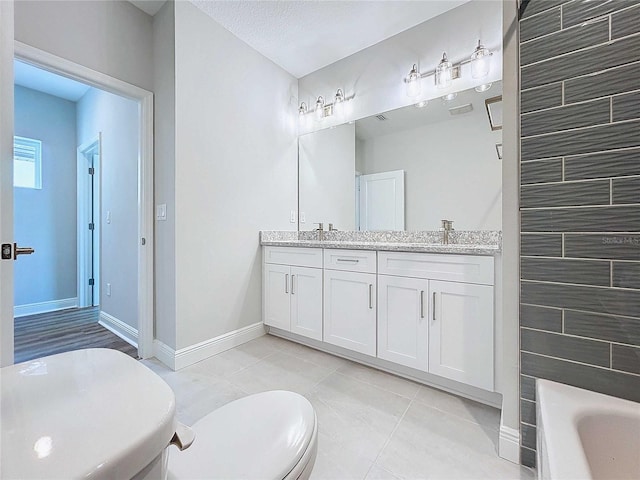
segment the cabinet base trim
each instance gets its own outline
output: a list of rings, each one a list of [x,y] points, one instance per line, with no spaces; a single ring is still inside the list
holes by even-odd
[[[520,464],[520,446],[519,448],[520,439],[519,430],[501,425],[499,436],[499,443],[498,452],[500,457],[517,464]]]
[[[261,322],[253,324],[195,344],[180,349],[174,350],[158,340],[154,340],[154,356],[168,367],[175,371],[182,369],[205,359],[255,339],[265,334],[265,325]]]
[[[268,333],[292,341],[350,360],[408,379],[421,384],[429,386],[463,397],[500,409],[502,404],[502,396],[498,393],[486,391],[478,388],[466,385],[417,370],[377,358],[355,352],[336,346],[304,337],[273,327],[268,327]]]

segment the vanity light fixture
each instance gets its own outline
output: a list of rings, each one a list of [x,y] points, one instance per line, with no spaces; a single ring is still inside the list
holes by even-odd
[[[442,59],[436,68],[435,73],[435,83],[438,88],[446,88],[450,86],[453,77],[452,72],[452,63],[449,61],[445,52],[443,55]]]
[[[486,48],[482,45],[480,40],[478,40],[478,44],[475,50],[472,54],[470,58],[471,64],[471,70],[472,78],[483,78],[487,76],[489,72],[490,66],[490,60],[491,52]]]
[[[301,102],[298,110],[300,122],[305,123],[309,117],[306,116],[312,113],[316,121],[321,121],[325,118],[334,116],[335,115],[341,117],[345,116],[347,103],[352,100],[355,96],[346,97],[343,89],[339,88],[336,92],[332,103],[325,103],[325,100],[323,96],[318,96],[313,109],[309,109],[305,102]]]
[[[319,121],[323,119],[325,115],[325,105],[324,98],[320,95],[317,99],[315,106],[315,119]]]
[[[420,85],[421,76],[417,69],[417,65],[413,63],[413,66],[406,79],[406,92],[407,96],[412,97],[418,96],[421,92],[421,83]]]
[[[434,71],[420,73],[414,63],[408,75],[403,80],[406,85],[406,92],[408,97],[417,97],[421,91],[421,87],[420,80],[429,76],[434,76],[435,84],[438,88],[443,89],[450,87],[453,80],[460,78],[462,74],[462,66],[471,63],[471,74],[472,78],[477,79],[484,78],[489,74],[490,66],[490,57],[494,54],[490,50],[483,46],[479,39],[478,44],[470,57],[454,65],[448,58],[446,52],[444,52],[441,60]],[[491,83],[487,83],[475,87],[476,91],[483,92],[487,90],[491,87]]]

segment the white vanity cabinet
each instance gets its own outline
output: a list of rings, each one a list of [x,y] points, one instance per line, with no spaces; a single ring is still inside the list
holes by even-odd
[[[382,359],[424,371],[428,370],[428,363],[429,281],[423,279],[378,275],[378,341],[377,356]]]
[[[271,326],[317,340],[322,340],[322,249],[317,249],[266,247],[263,252],[264,257],[263,274],[263,320],[265,324]]]
[[[376,356],[376,252],[367,251],[337,250],[331,250],[326,253],[324,263],[325,267],[324,276],[324,333],[323,340],[327,343],[338,346],[367,355]]]
[[[494,261],[492,257],[464,255],[448,255],[394,252],[380,252],[378,256],[379,300],[378,357],[493,392],[494,386]]]
[[[431,315],[429,321],[429,372],[438,375],[487,390],[493,390],[494,384],[493,374],[494,370],[494,343],[493,286],[454,282],[430,280]]]
[[[413,369],[419,379],[421,374],[429,382],[437,382],[438,376],[490,392],[494,392],[494,257],[456,254],[264,246],[263,323],[279,330],[321,341],[330,350],[334,346],[371,357],[366,363],[388,369],[390,363]]]

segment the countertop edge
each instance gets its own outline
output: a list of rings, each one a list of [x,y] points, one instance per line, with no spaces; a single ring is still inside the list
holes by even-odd
[[[453,244],[448,245],[426,244],[414,244],[390,243],[382,242],[378,243],[368,242],[342,242],[320,241],[288,240],[281,241],[262,241],[260,246],[273,246],[307,248],[347,249],[403,252],[432,253],[458,254],[496,256],[502,253],[500,246],[494,245],[475,245]]]

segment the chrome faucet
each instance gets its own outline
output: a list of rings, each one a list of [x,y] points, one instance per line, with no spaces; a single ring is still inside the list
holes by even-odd
[[[444,219],[442,221],[441,219],[442,225],[441,229],[443,232],[443,244],[447,245],[448,243],[449,245],[449,236],[450,232],[454,230],[452,226],[453,225],[453,221]]]
[[[318,232],[318,239],[319,241],[323,241],[324,239],[324,231],[323,224],[321,221],[320,223],[316,223],[318,226],[318,228],[314,230]]]
[[[332,223],[329,223],[328,230],[329,231],[336,231],[339,229],[334,228]]]

